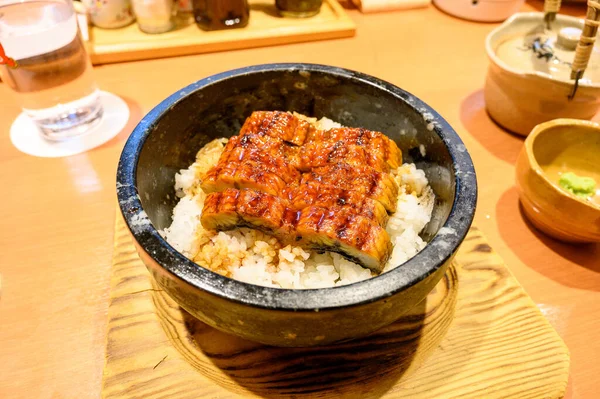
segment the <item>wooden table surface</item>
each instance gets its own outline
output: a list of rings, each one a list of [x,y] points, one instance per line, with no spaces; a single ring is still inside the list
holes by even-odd
[[[363,16],[355,10],[349,12],[359,28],[355,38],[112,65],[96,67],[95,74],[100,87],[123,97],[131,108],[131,119],[119,136],[101,147],[81,155],[57,159],[36,158],[22,154],[11,145],[8,133],[11,122],[20,113],[14,98],[4,83],[0,85],[0,186],[4,188],[1,201],[0,270],[2,285],[0,304],[0,398],[94,398],[99,396],[104,358],[106,318],[115,208],[115,174],[118,157],[128,135],[142,116],[169,94],[196,80],[221,71],[257,63],[278,62],[308,62],[328,64],[359,70],[391,82],[415,94],[440,112],[459,133],[475,161],[480,189],[476,222],[569,347],[572,359],[568,397],[595,398],[600,392],[600,339],[600,245],[569,246],[543,236],[523,220],[514,183],[514,163],[523,142],[522,138],[508,134],[492,122],[485,111],[482,90],[488,62],[484,50],[484,37],[497,25],[467,22],[445,15],[432,6],[426,9]],[[567,12],[583,16],[585,8],[562,7]],[[525,4],[524,10],[541,9],[541,1]]]

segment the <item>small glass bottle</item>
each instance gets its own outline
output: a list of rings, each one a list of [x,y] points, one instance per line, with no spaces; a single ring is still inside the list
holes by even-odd
[[[304,18],[313,16],[319,13],[323,2],[322,0],[276,0],[276,6],[280,14],[285,17]]]
[[[247,0],[193,0],[194,18],[199,27],[205,30],[214,30],[238,28],[244,27],[248,24],[249,16],[249,8]]]
[[[135,19],[132,9],[131,0],[115,0],[107,1],[83,0],[82,2],[87,9],[92,23],[96,27],[108,29],[118,28],[126,26],[132,23]]]
[[[133,7],[140,30],[146,33],[155,34],[167,32],[174,28],[175,25],[173,19],[176,10],[174,0],[132,0]]]

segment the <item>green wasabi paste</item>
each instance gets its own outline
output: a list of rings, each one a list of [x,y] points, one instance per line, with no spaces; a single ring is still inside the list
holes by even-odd
[[[580,197],[585,198],[592,196],[595,192],[596,181],[590,177],[579,176],[571,172],[561,174],[559,181],[559,185],[564,189]]]

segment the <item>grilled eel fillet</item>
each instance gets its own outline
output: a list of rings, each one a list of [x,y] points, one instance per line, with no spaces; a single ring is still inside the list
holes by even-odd
[[[300,173],[297,168],[299,147],[285,141],[280,136],[299,143],[303,141],[308,128],[298,129],[291,118],[296,118],[289,114],[283,113],[275,113],[271,118],[264,121],[256,118],[266,112],[255,112],[246,120],[239,135],[230,139],[225,148],[217,165],[213,168],[203,177],[201,187],[206,193],[221,191],[227,188],[250,188],[263,191],[273,195],[281,195],[286,185],[295,184],[300,178]],[[287,133],[282,124],[286,121],[291,123]],[[275,118],[279,114],[283,114],[288,117]],[[265,122],[269,120],[273,121],[270,125]]]
[[[312,185],[317,191],[321,189],[327,188],[350,191],[355,191],[367,197],[377,201],[390,213],[395,211],[399,187],[393,177],[388,173],[378,171],[368,166],[353,166],[343,163],[335,163],[321,167],[315,168],[309,172],[303,174],[300,182],[300,186],[308,186]]]
[[[269,150],[262,151],[257,147],[253,146],[243,147],[235,144],[244,140],[237,137],[230,139],[217,165],[208,172],[202,181],[201,188],[207,193],[222,191],[227,188],[234,188],[239,189],[248,188],[265,192],[272,195],[290,198],[296,192],[296,188],[308,186],[317,191],[321,189],[336,189],[340,191],[353,190],[379,202],[389,212],[393,212],[396,206],[398,191],[398,187],[393,177],[388,173],[378,171],[374,168],[367,165],[353,165],[340,162],[326,164],[301,174],[286,157],[276,155],[279,150],[272,154]],[[265,145],[272,145],[270,137]]]
[[[201,188],[209,194],[201,220],[205,228],[223,230],[245,225],[271,233],[283,241],[310,248],[335,251],[376,271],[381,271],[389,255],[390,240],[384,229],[388,219],[387,212],[395,211],[398,187],[388,169],[398,167],[402,160],[401,153],[395,143],[381,133],[364,129],[344,128],[320,131],[305,121],[285,112],[258,111],[253,113],[244,124],[239,135],[230,139],[217,165],[202,178]],[[239,193],[243,193],[244,203],[238,203]],[[235,208],[227,207],[235,199]],[[310,222],[318,216],[318,222]]]
[[[254,111],[251,115],[245,122],[240,131],[240,136],[244,136],[248,134],[252,134],[267,135],[274,138],[277,138],[294,145],[299,146],[303,144],[307,136],[315,129],[311,124],[304,120],[298,118],[288,112],[276,111]]]
[[[273,195],[280,195],[287,186],[296,183],[300,178],[300,173],[285,157],[282,153],[285,145],[281,140],[268,137],[245,139],[249,136],[236,136],[229,140],[216,166],[209,170],[202,180],[201,187],[205,193],[221,191],[227,188],[249,188],[263,191]]]
[[[354,209],[357,213],[378,223],[381,227],[385,227],[389,218],[386,209],[380,202],[367,197],[359,191],[355,190],[346,190],[333,187],[324,187],[317,183],[313,182],[309,182],[290,189],[288,196],[289,205],[292,209],[301,210],[310,206],[314,206],[327,209],[333,206],[346,206]]]
[[[213,230],[230,230],[242,226],[254,228],[275,236],[283,242],[311,249],[336,252],[351,260],[380,273],[391,252],[392,245],[385,229],[369,217],[349,206],[343,205],[335,205],[328,208],[310,206],[299,211],[288,207],[285,200],[263,192],[247,189],[227,189],[221,192],[210,193],[205,200],[201,221],[205,228]]]
[[[345,157],[355,157],[359,156],[364,158],[363,164],[367,164],[380,171],[389,171],[390,168],[394,169],[399,167],[402,163],[402,155],[400,150],[394,141],[390,139],[382,133],[361,128],[336,128],[328,130],[321,130],[313,129],[309,131],[306,140],[306,144],[315,143],[317,147],[321,146],[323,152],[331,151],[327,156],[336,160],[345,161]],[[315,164],[315,160],[310,160],[309,167],[321,166]],[[319,157],[316,154],[314,158]]]

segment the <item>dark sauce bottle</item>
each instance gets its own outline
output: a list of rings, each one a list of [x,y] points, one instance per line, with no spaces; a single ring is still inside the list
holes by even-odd
[[[193,8],[195,20],[199,27],[205,30],[216,30],[237,28],[241,28],[247,25],[249,18],[249,8],[247,0],[193,0]]]
[[[290,17],[301,18],[310,17],[318,14],[322,5],[323,0],[276,0],[276,6],[280,14],[285,17]]]

